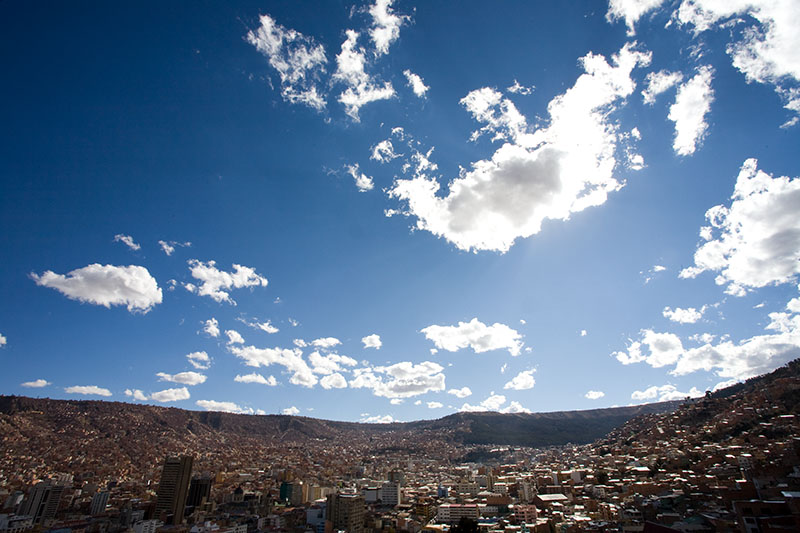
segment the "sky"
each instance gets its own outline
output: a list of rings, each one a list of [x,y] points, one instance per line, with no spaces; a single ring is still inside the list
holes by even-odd
[[[286,1],[238,2],[5,2],[0,5],[2,83],[0,87],[0,393],[64,399],[102,400],[257,414],[295,414],[333,420],[384,422],[439,418],[460,411],[537,412],[603,408],[696,396],[774,369],[800,356],[800,73],[800,5],[794,0],[628,0],[412,2],[372,0],[365,3]]]

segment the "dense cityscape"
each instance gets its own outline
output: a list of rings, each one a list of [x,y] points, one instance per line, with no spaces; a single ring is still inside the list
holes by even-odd
[[[11,452],[12,415],[2,414],[3,450],[0,490],[3,503],[0,532],[20,532],[251,533],[274,531],[312,532],[527,531],[788,531],[800,529],[800,363],[795,362],[768,375],[682,404],[675,412],[640,415],[591,444],[544,447],[470,445],[420,431],[416,444],[404,433],[392,430],[352,432],[331,442],[321,438],[256,448],[232,442],[228,456],[200,453],[187,442],[188,454],[166,454],[144,471],[124,466],[119,457],[96,457],[92,449],[76,448],[58,464]],[[109,441],[119,437],[107,432],[92,442]],[[160,450],[147,449],[153,457]]]

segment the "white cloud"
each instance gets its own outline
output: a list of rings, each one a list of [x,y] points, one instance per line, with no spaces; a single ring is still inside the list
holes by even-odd
[[[176,247],[190,247],[192,243],[187,241],[187,242],[167,241],[159,240],[158,243],[163,251],[167,256],[171,256],[174,252]]]
[[[672,385],[665,385],[661,386],[651,386],[643,391],[635,390],[630,397],[634,400],[650,400],[665,401],[680,400],[689,397],[699,397],[705,394],[693,386],[689,392],[682,392]]]
[[[356,186],[360,192],[365,192],[374,189],[374,183],[371,177],[359,171],[359,166],[356,162],[356,164],[346,166],[347,171],[355,181]]]
[[[435,409],[444,407],[443,403],[432,401],[431,402],[427,402],[427,407],[430,409]]]
[[[204,370],[210,368],[210,359],[208,355],[205,351],[199,351],[197,352],[193,352],[186,355],[188,361],[195,369],[199,369]]]
[[[486,125],[477,132],[493,133],[493,139],[504,141],[491,158],[475,162],[450,183],[447,195],[439,194],[440,184],[435,178],[419,170],[412,179],[397,179],[388,194],[407,205],[406,215],[416,217],[416,227],[448,240],[460,249],[507,251],[517,238],[524,238],[540,232],[544,220],[567,220],[574,213],[605,203],[608,194],[623,186],[612,176],[616,165],[617,128],[608,118],[619,102],[631,94],[636,86],[629,73],[637,66],[649,64],[650,54],[637,51],[627,44],[608,64],[605,57],[591,53],[580,59],[585,71],[571,88],[548,104],[549,126],[531,131],[526,120],[512,103],[495,90],[486,88],[471,92],[462,102],[478,121]]]
[[[671,333],[658,333],[648,329],[642,330],[642,341],[631,341],[626,352],[615,352],[613,355],[624,365],[645,361],[656,369],[667,365],[675,364],[678,360],[683,352],[683,347],[679,337]],[[647,346],[649,354],[645,356],[642,352],[642,345]]]
[[[257,274],[254,268],[233,264],[233,272],[227,272],[217,269],[214,261],[203,262],[192,258],[188,262],[192,276],[201,282],[198,288],[191,284],[185,284],[186,288],[192,292],[196,292],[202,296],[209,296],[219,303],[225,301],[236,306],[235,300],[231,299],[228,291],[235,288],[255,287],[260,286],[266,287],[268,283],[267,279]]]
[[[584,329],[580,331],[580,336],[583,337],[587,336],[588,333],[587,330]]]
[[[342,343],[339,339],[332,337],[327,337],[323,338],[319,338],[312,341],[311,344],[312,346],[324,349],[329,349]]]
[[[452,389],[448,391],[448,394],[454,395],[458,398],[463,399],[473,394],[470,388],[465,386],[460,389]]]
[[[504,324],[498,323],[488,326],[474,317],[470,322],[459,322],[457,326],[446,326],[432,325],[420,330],[429,340],[433,341],[437,348],[453,352],[470,346],[476,354],[488,351],[500,349],[507,349],[512,356],[518,356],[524,343],[520,340],[523,336],[515,330]]]
[[[256,320],[249,322],[242,318],[237,319],[243,323],[255,329],[259,329],[269,334],[273,334],[279,332],[279,328],[275,327],[269,319],[264,322],[260,322]]]
[[[404,70],[403,73],[406,78],[407,78],[408,86],[411,87],[414,93],[417,97],[424,98],[426,94],[429,89],[429,87],[424,84],[424,82],[420,76],[414,73],[409,70]]]
[[[149,400],[148,399],[147,395],[142,391],[138,389],[126,389],[124,392],[126,396],[132,397],[134,400],[143,401]]]
[[[318,380],[302,356],[302,351],[298,349],[266,348],[260,349],[253,346],[232,346],[228,348],[231,353],[244,360],[246,365],[254,367],[262,366],[266,367],[275,364],[285,367],[291,374],[290,383],[310,388],[317,384]]]
[[[193,386],[204,383],[207,378],[205,375],[192,371],[187,371],[175,374],[170,374],[162,372],[159,372],[155,375],[159,377],[159,381],[165,381]]]
[[[649,73],[646,78],[647,87],[641,93],[645,104],[652,105],[655,103],[656,97],[682,81],[683,75],[679,72],[672,72],[665,70]]]
[[[245,341],[241,334],[235,330],[226,330],[225,333],[228,338],[227,345],[235,344],[244,344]]]
[[[445,379],[442,366],[428,360],[418,364],[403,362],[384,367],[362,368],[354,370],[354,377],[348,384],[353,388],[370,388],[376,396],[390,398],[406,398],[420,395],[430,392],[435,392],[445,390]]]
[[[327,375],[343,371],[341,365],[350,366],[357,366],[357,361],[347,356],[331,353],[333,354],[321,355],[319,352],[315,351],[309,355],[309,362],[313,368],[313,373]]]
[[[661,272],[666,270],[666,267],[662,265],[655,265],[652,267],[652,271],[655,272]]]
[[[635,34],[634,25],[642,16],[660,6],[664,0],[609,0],[609,8],[605,18],[610,22],[623,18],[628,29],[627,34],[632,37]]]
[[[235,382],[246,383],[254,383],[261,384],[269,386],[276,386],[278,383],[274,376],[270,375],[267,379],[261,374],[254,372],[250,374],[240,375],[237,374],[234,379]]]
[[[184,400],[190,398],[190,393],[186,387],[179,388],[175,388],[167,389],[155,392],[150,395],[150,399],[156,401],[163,403]]]
[[[145,267],[133,265],[127,266],[101,265],[96,263],[69,272],[66,276],[47,270],[41,276],[34,273],[29,274],[37,285],[55,289],[71,299],[103,306],[108,308],[112,305],[126,305],[129,312],[139,311],[146,313],[154,306],[162,302],[162,291],[158,286],[156,281]]]
[[[502,395],[492,394],[490,396],[478,405],[471,405],[468,403],[464,403],[458,410],[462,412],[478,412],[489,411],[505,413],[530,413],[530,411],[522,406],[519,402],[513,401],[507,406],[505,408],[501,408],[506,401],[506,397]]]
[[[601,391],[589,390],[585,395],[586,398],[592,400],[596,400],[601,398],[605,396],[605,393]]]
[[[392,8],[393,0],[376,0],[375,4],[369,7],[369,13],[373,19],[372,26],[370,30],[370,36],[376,48],[376,55],[386,54],[391,44],[399,38],[399,31],[401,26],[408,20],[407,16],[399,15],[394,12]]]
[[[329,389],[336,388],[338,389],[347,387],[347,382],[343,375],[338,373],[334,373],[326,376],[320,379],[320,384],[323,389]]]
[[[375,145],[372,149],[370,159],[383,163],[388,162],[402,155],[395,153],[393,144],[390,139],[385,139]]]
[[[534,370],[529,370],[527,371],[522,371],[510,381],[504,385],[504,389],[523,390],[532,389],[535,385],[535,380],[533,376]]]
[[[53,384],[44,379],[35,379],[37,380],[21,383],[21,387],[32,388],[42,388]]]
[[[673,148],[677,154],[685,156],[693,154],[707,131],[708,125],[705,118],[715,97],[711,85],[713,70],[707,66],[702,66],[694,77],[679,87],[675,102],[670,108],[668,118],[675,123],[675,137],[673,143]]]
[[[134,241],[133,237],[127,235],[121,234],[117,234],[114,238],[114,242],[122,242],[132,250],[136,251],[142,247]]]
[[[251,408],[244,408],[233,402],[206,400],[199,400],[194,403],[200,407],[207,411],[215,411],[242,414],[253,414],[254,410]],[[264,414],[262,410],[256,414]]]
[[[88,386],[73,386],[64,388],[65,392],[72,394],[95,395],[103,396],[108,397],[112,395],[111,391],[105,388],[100,387],[93,385]]]
[[[344,105],[346,114],[356,122],[360,121],[359,114],[360,108],[370,102],[392,98],[395,92],[390,82],[384,82],[382,86],[377,85],[371,77],[365,72],[366,57],[363,49],[356,47],[359,33],[353,30],[346,30],[347,39],[342,43],[341,51],[337,56],[337,69],[333,76],[333,80],[344,83],[347,87],[339,96],[338,101]]]
[[[674,322],[683,323],[695,323],[701,319],[706,309],[704,305],[699,311],[693,307],[687,308],[675,308],[674,310],[667,306],[662,311],[663,316]]]
[[[207,334],[212,337],[219,337],[220,333],[219,324],[216,318],[212,318],[204,321],[203,331]]]
[[[376,334],[372,334],[367,336],[366,336],[361,339],[365,349],[370,348],[381,349],[382,343],[380,336]]]
[[[800,271],[800,210],[800,179],[784,177],[774,178],[757,168],[757,159],[748,159],[743,164],[735,186],[730,207],[720,205],[713,207],[705,213],[711,227],[704,234],[707,240],[694,253],[695,266],[684,269],[679,276],[686,278],[692,278],[705,271],[719,272],[715,282],[720,285],[728,285],[726,292],[736,295],[744,294],[746,289],[792,282]]]
[[[535,88],[534,86],[523,86],[515,79],[513,85],[506,88],[507,92],[523,95],[528,95],[532,94],[532,93]]]
[[[399,422],[390,415],[376,415],[374,416],[365,416],[360,419],[360,423],[379,424],[387,424]]]
[[[747,80],[772,85],[785,102],[785,108],[794,112],[800,112],[800,97],[796,84],[800,79],[800,58],[796,52],[800,47],[800,36],[797,31],[800,20],[800,11],[795,0],[733,0],[725,1],[703,0],[683,0],[678,12],[678,18],[681,23],[693,26],[696,34],[721,25],[748,26],[740,31],[731,31],[732,40],[727,47],[727,53],[731,56],[733,66],[745,75]]]
[[[503,374],[507,371],[508,367],[508,363],[504,363],[501,367],[500,370],[501,374]]]
[[[323,45],[315,43],[314,39],[306,36],[293,29],[288,29],[277,23],[268,15],[261,15],[259,28],[248,32],[246,36],[247,41],[266,57],[271,67],[278,72],[281,82],[281,95],[286,102],[304,104],[319,111],[325,108],[326,104],[325,96],[318,87],[320,74],[325,72],[326,57]]]
[[[7,343],[7,339],[4,335],[0,334],[0,347],[2,347],[6,345]]]
[[[291,407],[283,409],[281,414],[288,415],[295,415],[299,414],[300,410],[296,407],[295,406],[291,406]]]
[[[399,405],[404,403],[404,399],[398,398],[394,398],[390,400],[390,404],[393,405]],[[418,401],[421,405],[421,400],[419,400]]]

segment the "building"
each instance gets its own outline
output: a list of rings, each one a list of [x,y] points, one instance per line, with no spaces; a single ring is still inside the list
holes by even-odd
[[[481,515],[477,504],[454,504],[446,503],[439,506],[437,513],[436,521],[440,523],[455,524],[457,523],[464,517],[477,521]]]
[[[190,507],[197,507],[210,500],[210,495],[212,482],[211,478],[205,477],[193,478],[190,483],[189,490],[187,498],[186,505]]]
[[[192,456],[181,456],[179,457],[166,457],[164,463],[157,494],[157,500],[155,509],[156,517],[161,518],[162,514],[165,515],[165,523],[176,525],[182,523],[190,483],[193,460]]]
[[[398,506],[401,502],[401,486],[399,482],[391,482],[391,481],[383,484],[380,490],[380,499],[383,505]]]
[[[65,487],[62,485],[55,485],[49,480],[39,483],[31,489],[28,496],[23,502],[18,514],[32,516],[34,523],[38,523],[55,518]]]
[[[94,494],[92,498],[90,509],[90,514],[94,516],[99,515],[104,513],[109,499],[109,491],[102,491]]]
[[[360,495],[354,494],[331,494],[327,496],[326,509],[326,521],[330,522],[333,530],[344,530],[350,533],[363,533],[365,530],[364,526],[365,506],[364,498]]]

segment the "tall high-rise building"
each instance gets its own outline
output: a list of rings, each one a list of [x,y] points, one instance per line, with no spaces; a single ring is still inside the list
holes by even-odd
[[[192,507],[197,507],[210,500],[210,496],[212,481],[210,477],[202,477],[198,478],[192,478],[190,485],[186,505]]]
[[[155,511],[158,518],[165,512],[166,523],[177,525],[182,523],[191,477],[193,457],[189,456],[169,457],[165,458],[158,490]]]
[[[331,522],[333,530],[343,530],[349,533],[363,533],[365,529],[364,527],[365,501],[363,496],[355,494],[330,494],[327,496],[326,511],[326,520]]]
[[[39,483],[31,489],[27,497],[23,502],[20,509],[19,514],[32,516],[35,523],[39,523],[55,517],[63,493],[66,488],[62,485],[55,485],[49,480]]]
[[[94,494],[92,498],[90,509],[90,514],[94,516],[95,515],[103,514],[105,512],[106,508],[109,498],[109,491],[101,491]]]

